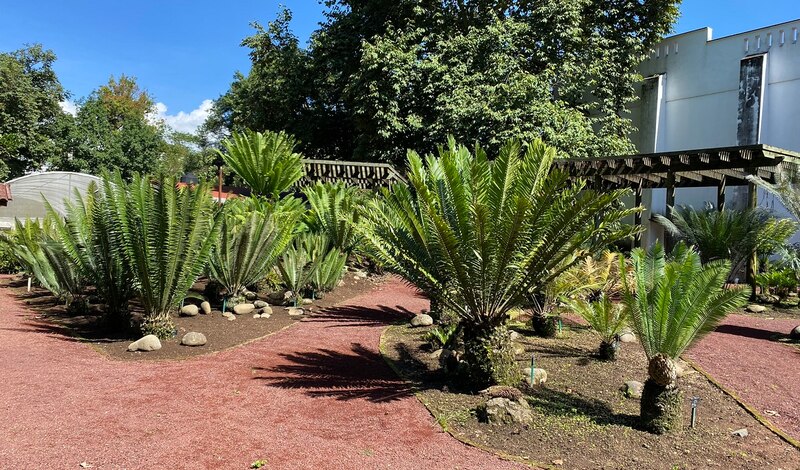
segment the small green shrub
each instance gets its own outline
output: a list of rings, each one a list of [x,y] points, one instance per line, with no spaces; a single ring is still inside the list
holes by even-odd
[[[0,274],[14,274],[20,272],[24,269],[15,256],[12,249],[6,243],[0,243]]]
[[[455,349],[459,340],[460,329],[456,323],[452,325],[441,325],[433,328],[426,333],[425,338],[434,348],[450,349],[451,350]]]
[[[608,295],[602,293],[599,299],[591,302],[582,299],[575,301],[565,299],[565,302],[573,311],[584,319],[601,339],[600,356],[606,360],[616,360],[617,338],[627,323],[627,312],[622,305],[614,304]]]

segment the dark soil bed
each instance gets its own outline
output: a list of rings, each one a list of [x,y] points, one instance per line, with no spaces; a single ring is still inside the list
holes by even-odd
[[[515,456],[534,465],[579,469],[617,468],[676,469],[734,468],[739,469],[800,468],[800,451],[775,435],[700,374],[692,370],[679,380],[684,396],[685,425],[689,425],[690,397],[700,397],[697,426],[664,436],[656,436],[638,428],[639,400],[625,397],[619,388],[628,380],[645,381],[647,368],[645,354],[638,343],[623,344],[618,361],[611,363],[601,362],[594,356],[599,340],[587,329],[575,324],[568,324],[560,338],[544,339],[523,335],[518,342],[520,366],[528,366],[533,353],[537,366],[548,370],[548,379],[546,385],[524,389],[536,417],[533,425],[490,425],[479,422],[473,410],[486,399],[476,395],[449,390],[429,349],[422,338],[427,328],[415,329],[405,326],[393,326],[385,332],[382,342],[383,354],[403,376],[412,382],[418,391],[417,395],[444,428],[460,439],[499,453]],[[732,436],[732,431],[747,427],[749,435],[744,438]]]
[[[43,332],[61,335],[89,344],[100,353],[115,359],[128,360],[166,360],[183,359],[235,347],[278,331],[299,321],[304,317],[290,317],[285,307],[272,305],[273,313],[269,318],[255,318],[251,315],[237,315],[233,322],[221,315],[221,305],[212,305],[212,315],[200,314],[194,317],[182,317],[175,313],[173,320],[178,331],[175,337],[161,341],[162,349],[149,352],[127,352],[128,345],[139,337],[135,332],[109,330],[101,321],[102,305],[91,305],[88,314],[76,316],[67,315],[64,305],[43,289],[33,288],[31,292],[27,292],[27,280],[20,277],[7,277],[0,279],[0,287],[11,290],[13,295],[36,313],[30,320],[31,326]],[[304,306],[307,316],[371,290],[381,281],[382,277],[371,277],[365,280],[356,280],[349,272],[340,286],[312,304]],[[208,343],[200,347],[187,347],[180,344],[181,338],[189,331],[204,333]],[[193,286],[195,291],[202,292],[205,283],[201,282]],[[260,297],[269,302],[265,293],[259,293]]]

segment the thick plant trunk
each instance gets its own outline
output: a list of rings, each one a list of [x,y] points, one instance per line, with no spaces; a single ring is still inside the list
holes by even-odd
[[[558,332],[558,329],[556,321],[553,317],[549,316],[545,313],[540,311],[535,311],[531,318],[531,326],[536,335],[545,338],[552,338],[556,336]]]
[[[656,355],[650,361],[648,369],[649,377],[644,385],[640,405],[640,413],[643,424],[646,429],[657,434],[662,434],[681,429],[683,425],[682,402],[682,395],[677,386],[677,370],[672,359],[663,355]]]
[[[617,353],[619,346],[619,342],[615,340],[611,342],[602,341],[600,345],[598,353],[601,360],[608,361],[615,361],[617,358]]]
[[[175,326],[169,311],[154,313],[145,317],[142,321],[140,328],[143,335],[147,335],[152,334],[162,339],[170,338],[176,335]]]
[[[465,363],[462,372],[467,382],[472,386],[480,389],[493,385],[502,385],[517,386],[522,378],[520,369],[516,362],[514,350],[509,331],[505,327],[486,322],[481,324],[463,324],[464,352],[463,359]]]

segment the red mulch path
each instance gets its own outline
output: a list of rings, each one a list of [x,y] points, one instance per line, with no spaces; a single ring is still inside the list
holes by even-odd
[[[32,313],[14,300],[0,288],[0,468],[77,468],[82,461],[99,468],[186,468],[245,469],[256,459],[267,459],[267,469],[378,469],[507,469],[521,467],[464,445],[440,430],[426,410],[386,365],[378,352],[379,336],[387,323],[426,307],[428,303],[394,278],[375,290],[268,337],[241,347],[182,361],[158,362],[135,362],[107,360],[84,343],[38,328]]]
[[[775,334],[786,334],[798,325],[795,319],[769,319],[735,314],[727,317],[717,329],[699,342],[689,352],[687,357],[695,362],[724,386],[737,394],[740,399],[755,409],[763,416],[795,439],[800,439],[800,351],[796,347],[770,340]],[[770,412],[777,412],[780,416],[774,416]]]

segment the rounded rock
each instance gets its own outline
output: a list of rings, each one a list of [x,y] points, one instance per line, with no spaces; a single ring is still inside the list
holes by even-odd
[[[418,314],[412,318],[410,322],[411,326],[416,327],[422,327],[429,326],[433,325],[433,319],[430,315],[424,314]]]
[[[525,380],[528,385],[538,385],[546,383],[548,375],[545,369],[537,368],[533,370],[533,377],[531,378],[531,368],[524,368],[523,372]],[[533,378],[533,381],[532,383],[531,379]]]
[[[200,305],[201,312],[206,315],[211,314],[212,311],[210,303],[207,301],[203,301]]]
[[[748,305],[745,310],[748,312],[753,313],[761,313],[767,310],[765,306],[754,304],[750,305]]]
[[[638,381],[628,381],[623,385],[622,390],[623,394],[628,398],[633,398],[637,399],[641,398],[644,387],[644,384]]]
[[[150,334],[152,335],[147,335],[132,343],[128,347],[128,351],[141,351],[146,352],[158,350],[162,347],[161,343],[157,336]]]
[[[244,303],[236,305],[233,308],[233,312],[238,315],[248,314],[254,311],[255,309],[255,305],[251,303]]]
[[[800,325],[796,327],[789,333],[789,338],[796,341],[800,341]]]
[[[302,316],[305,312],[303,308],[295,307],[291,307],[287,309],[288,311],[289,316],[295,317],[298,316]]]
[[[253,304],[255,307],[256,308],[262,309],[268,306],[268,303],[262,300],[257,300],[253,302]]]
[[[198,346],[202,346],[206,344],[207,340],[204,334],[197,332],[189,332],[184,335],[181,341],[182,345],[194,347]]]
[[[186,305],[185,305],[181,308],[180,313],[183,316],[188,316],[190,317],[197,316],[199,312],[199,307],[193,304],[188,304]]]

